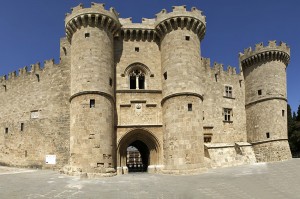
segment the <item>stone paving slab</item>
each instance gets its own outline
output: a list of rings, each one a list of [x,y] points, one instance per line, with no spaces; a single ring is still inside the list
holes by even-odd
[[[76,177],[66,176],[54,171],[20,169],[16,168],[0,167],[0,199],[37,199],[41,198],[76,199],[112,198],[129,199],[175,199],[204,198],[221,199],[225,198],[248,199],[287,199],[295,199],[300,198],[300,159],[293,159],[286,162],[266,163],[211,170],[206,173],[200,175],[182,176],[158,175],[142,173],[138,173],[108,178],[94,179],[80,179]]]

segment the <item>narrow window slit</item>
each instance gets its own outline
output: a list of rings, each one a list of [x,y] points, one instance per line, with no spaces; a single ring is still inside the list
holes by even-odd
[[[164,76],[164,80],[167,80],[167,72],[166,72],[162,75]]]
[[[262,90],[258,90],[258,95],[262,95]]]
[[[95,99],[90,99],[90,108],[95,108]]]
[[[39,74],[35,74],[37,78],[37,81],[40,82],[40,75]]]
[[[188,105],[188,111],[192,111],[192,104],[190,102]]]

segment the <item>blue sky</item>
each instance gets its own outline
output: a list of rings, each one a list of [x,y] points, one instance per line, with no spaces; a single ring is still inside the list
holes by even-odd
[[[97,1],[93,1],[105,3],[107,8],[114,6],[119,13],[121,18],[132,17],[134,22],[140,22],[142,17],[149,18],[154,18],[156,13],[165,7],[169,12],[174,5],[186,5],[189,9],[194,6],[203,11],[207,21],[207,32],[201,46],[202,50],[202,56],[211,58],[211,62],[217,61],[225,66],[230,65],[238,67],[238,53],[243,51],[246,48],[260,42],[266,43],[270,40],[285,41],[291,48],[291,61],[287,69],[288,85],[288,99],[294,112],[300,103],[300,94],[299,90],[300,76],[300,1],[296,0],[274,1],[276,0],[253,0],[249,1],[233,0],[130,0],[105,0]],[[70,12],[70,8],[82,3],[88,8],[91,1],[83,0],[12,0],[1,0],[0,15],[0,44],[1,48],[0,65],[0,76],[7,74],[22,67],[49,59],[54,58],[57,62],[59,58],[59,39],[65,35],[64,28],[64,21],[65,13]]]

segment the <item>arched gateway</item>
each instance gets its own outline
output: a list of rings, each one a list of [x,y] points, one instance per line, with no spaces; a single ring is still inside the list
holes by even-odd
[[[120,169],[121,167],[124,174],[124,170],[134,171],[142,171],[155,172],[156,167],[161,164],[160,156],[161,148],[158,139],[150,132],[144,129],[136,129],[127,133],[121,138],[118,144],[117,164]],[[140,155],[141,168],[139,169],[128,168],[128,163],[129,161],[128,150],[130,148],[138,151]]]

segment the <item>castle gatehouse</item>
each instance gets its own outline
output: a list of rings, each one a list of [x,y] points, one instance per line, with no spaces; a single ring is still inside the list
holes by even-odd
[[[221,63],[211,63],[210,59],[201,57],[201,44],[206,32],[206,18],[201,11],[194,7],[188,10],[185,6],[174,6],[172,13],[162,9],[153,19],[143,18],[142,23],[133,23],[131,18],[121,18],[113,8],[105,9],[104,4],[92,3],[91,7],[85,8],[81,5],[73,8],[70,14],[66,15],[65,24],[66,36],[60,40],[60,61],[56,65],[53,60],[46,60],[42,67],[40,63],[21,69],[1,78],[0,103],[1,110],[0,119],[0,164],[14,166],[59,169],[70,175],[78,175],[85,177],[112,176],[118,174],[126,174],[131,171],[146,171],[151,173],[182,174],[200,173],[210,168],[226,167],[260,162],[279,161],[291,158],[287,137],[287,119],[286,68],[290,59],[290,48],[283,42],[270,41],[267,45],[257,44],[254,49],[249,48],[239,55],[239,74],[232,65],[225,69]]]

